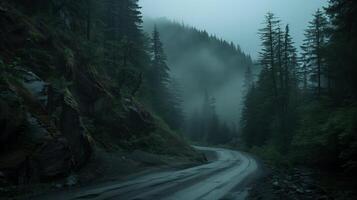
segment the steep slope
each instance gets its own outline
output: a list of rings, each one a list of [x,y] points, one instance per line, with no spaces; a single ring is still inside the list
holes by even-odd
[[[135,161],[137,164],[144,163],[142,156],[148,154],[153,156],[157,154],[166,155],[173,161],[178,160],[189,162],[202,161],[202,156],[192,149],[188,144],[169,129],[159,118],[154,116],[131,94],[121,93],[119,88],[113,84],[113,80],[102,71],[103,66],[95,65],[88,61],[91,50],[97,48],[90,46],[79,38],[76,32],[66,29],[54,29],[52,24],[48,23],[44,9],[35,14],[31,10],[37,8],[38,2],[34,2],[34,7],[28,6],[22,1],[0,1],[0,24],[2,28],[0,32],[0,77],[0,187],[6,187],[11,185],[28,184],[51,181],[79,172],[84,167],[91,162],[89,173],[96,174],[90,169],[105,168],[104,164],[111,162],[112,157],[100,163],[92,163],[101,156],[98,151],[129,158],[120,160],[118,165]],[[64,18],[66,23],[75,23],[74,18]],[[126,83],[125,87],[132,87]]]

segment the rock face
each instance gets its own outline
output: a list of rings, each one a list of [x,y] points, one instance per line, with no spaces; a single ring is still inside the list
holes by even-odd
[[[30,16],[26,11],[26,7],[16,7],[19,1],[3,0],[0,4],[0,78],[0,183],[13,184],[26,184],[44,181],[51,181],[57,178],[64,178],[84,166],[92,155],[94,141],[88,131],[95,134],[95,139],[105,148],[116,150],[121,149],[129,150],[144,149],[151,144],[156,147],[157,151],[170,151],[165,146],[177,147],[179,153],[189,146],[176,138],[170,131],[160,127],[155,118],[129,94],[121,93],[117,85],[104,73],[95,71],[100,66],[90,66],[96,62],[88,63],[86,45],[79,44],[76,38],[72,38],[72,33],[52,27],[43,16]],[[12,73],[10,78],[1,70],[6,67],[8,74]],[[36,2],[39,7],[47,4]],[[193,154],[193,150],[187,150]]]
[[[37,149],[32,158],[31,166],[29,166],[34,173],[36,175],[43,180],[66,175],[69,174],[73,166],[73,155],[70,148],[68,141],[64,138],[56,138],[45,142],[42,146]]]
[[[65,177],[85,164],[92,154],[92,145],[90,141],[90,137],[81,121],[81,117],[78,108],[78,104],[68,89],[61,95],[55,95],[48,99],[48,94],[46,90],[48,83],[42,80],[32,72],[26,70],[23,83],[13,83],[8,81],[0,82],[1,91],[0,92],[0,145],[1,150],[0,155],[0,171],[2,175],[2,179],[15,184],[23,184],[49,180],[61,177]],[[48,100],[52,98],[52,106],[56,112],[46,111]],[[61,93],[56,90],[56,94]]]
[[[64,177],[83,166],[91,155],[93,146],[90,141],[90,137],[81,121],[81,114],[78,104],[77,99],[72,96],[73,88],[69,89],[67,85],[59,91],[54,80],[48,80],[49,76],[57,80],[67,75],[64,71],[65,65],[60,55],[66,55],[63,49],[70,49],[61,41],[53,37],[46,24],[32,19],[14,7],[13,1],[0,1],[0,23],[3,27],[0,31],[0,54],[1,64],[18,68],[20,73],[15,74],[10,78],[1,78],[4,74],[0,70],[0,174],[2,179],[14,184],[22,184],[48,180],[59,177]],[[82,78],[83,85],[78,86],[87,91],[93,91],[94,85],[91,81],[84,82]],[[69,66],[74,68],[79,66]],[[15,62],[16,58],[20,58]]]
[[[130,129],[137,132],[138,133],[142,132],[143,133],[152,131],[155,129],[155,125],[154,120],[151,114],[147,111],[139,104],[132,100],[127,98],[128,99],[124,99],[125,120],[128,127]]]
[[[6,149],[10,145],[16,140],[20,133],[24,128],[25,122],[26,117],[25,116],[24,108],[22,105],[21,98],[17,96],[15,92],[8,88],[3,87],[3,89],[0,85],[0,149]]]
[[[75,166],[78,167],[82,166],[89,158],[92,152],[90,142],[88,138],[89,137],[84,126],[83,125],[80,117],[77,103],[69,91],[67,90],[64,95],[64,98],[62,108],[61,119],[60,123],[61,123],[60,129],[64,137],[69,141],[69,145],[71,149],[74,158]]]
[[[47,83],[39,78],[39,77],[32,72],[28,71],[24,71],[23,77],[24,81],[23,80],[23,85],[32,95],[37,101],[43,105],[46,105],[48,100],[48,97],[46,93],[47,87]]]

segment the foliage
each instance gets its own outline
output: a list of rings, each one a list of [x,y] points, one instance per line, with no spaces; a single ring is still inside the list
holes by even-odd
[[[326,48],[327,40],[327,31],[326,33],[328,23],[326,16],[321,10],[317,10],[313,17],[313,19],[310,23],[308,28],[305,32],[305,38],[303,46],[301,47],[303,51],[302,56],[305,67],[309,69],[307,73],[310,75],[310,80],[304,80],[305,84],[309,81],[316,83],[317,91],[318,96],[321,96],[323,84],[323,77],[327,77],[329,86],[330,88],[330,81],[331,75],[326,65],[326,61],[324,51],[325,46]],[[303,77],[306,79],[309,77]]]
[[[313,164],[315,163],[333,167],[345,163],[345,164],[350,163],[355,160],[354,157],[357,151],[354,146],[356,142],[356,126],[357,122],[356,120],[357,112],[356,107],[332,108],[325,103],[317,102],[312,102],[307,105],[302,106],[300,115],[302,115],[299,128],[293,140],[292,149],[296,149],[300,151],[293,151],[293,156],[296,156],[296,161]]]
[[[129,99],[142,101],[147,100],[150,105],[156,105],[153,111],[172,126],[162,131],[162,135],[171,132],[170,128],[181,129],[183,118],[179,88],[173,85],[168,69],[158,31],[154,34],[152,39],[142,32],[142,18],[138,0],[103,0],[99,1],[87,0],[70,1],[66,0],[56,0],[45,2],[35,0],[30,3],[22,0],[5,1],[16,10],[15,18],[9,13],[9,20],[20,21],[10,29],[18,30],[17,34],[2,35],[15,41],[17,45],[10,45],[17,50],[10,49],[5,52],[13,52],[20,60],[16,59],[12,54],[6,55],[1,53],[1,57],[6,56],[6,63],[0,59],[1,79],[7,79],[10,75],[16,77],[17,68],[25,68],[32,71],[48,84],[51,91],[49,99],[55,108],[60,103],[62,96],[57,94],[69,90],[79,104],[79,109],[95,138],[108,138],[105,136],[120,138],[115,142],[133,137],[140,141],[144,135],[150,135],[153,130],[149,129],[134,132],[132,127],[124,127],[127,119],[124,113],[126,108],[125,101]],[[164,143],[160,139],[154,138],[157,143]],[[151,47],[154,43],[157,51]],[[156,59],[151,55],[156,52]]]
[[[356,86],[355,82],[356,72],[356,24],[357,6],[356,2],[344,0],[332,0],[326,10],[327,14],[321,10],[317,10],[305,34],[306,38],[302,47],[301,63],[297,62],[296,51],[289,33],[289,26],[285,30],[285,37],[281,38],[282,33],[279,28],[279,22],[272,13],[267,15],[265,21],[265,28],[261,29],[261,36],[263,47],[260,60],[263,68],[256,83],[248,91],[245,98],[245,105],[242,115],[242,138],[248,148],[277,165],[281,165],[280,161],[292,164],[312,165],[316,167],[339,169],[352,172],[357,172],[357,141],[356,136],[357,131]],[[286,64],[286,58],[288,58],[290,64]]]
[[[259,146],[265,145],[269,142],[275,144],[279,150],[285,151],[288,147],[290,143],[294,126],[296,122],[295,111],[297,91],[297,79],[295,71],[297,66],[296,57],[296,50],[293,46],[293,42],[289,32],[289,26],[286,26],[285,32],[281,31],[280,22],[273,13],[267,13],[265,20],[265,27],[260,30],[260,34],[263,48],[260,54],[260,64],[262,68],[257,82],[253,84],[246,94],[245,105],[243,109],[241,123],[242,137],[248,147]]]
[[[290,167],[292,166],[292,162],[288,156],[282,154],[274,145],[265,145],[261,147],[255,146],[251,149],[251,152],[259,156],[271,165],[275,166],[284,167]]]
[[[331,28],[329,31],[329,36],[330,40],[326,48],[327,57],[327,61],[332,78],[331,89],[330,95],[336,103],[343,104],[347,102],[356,101],[357,97],[357,70],[356,66],[357,60],[357,27],[357,23],[355,19],[357,18],[357,1],[339,0],[330,0],[330,4],[326,10],[332,24]]]
[[[21,63],[21,59],[17,57],[13,60],[13,61],[8,64],[6,64],[0,57],[0,81],[2,82],[7,80],[10,79],[20,80],[21,79],[24,72],[19,66]]]

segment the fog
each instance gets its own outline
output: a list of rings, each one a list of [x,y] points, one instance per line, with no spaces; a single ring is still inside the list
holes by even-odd
[[[144,29],[148,34],[152,31],[155,24],[159,30],[165,51],[172,78],[181,86],[183,101],[183,108],[187,118],[193,114],[201,111],[206,92],[210,97],[215,99],[215,109],[220,119],[229,124],[236,124],[239,120],[242,103],[242,95],[243,75],[248,66],[252,67],[252,60],[238,49],[227,42],[221,42],[218,38],[212,37],[201,31],[193,29],[188,25],[184,26],[162,18],[154,20],[150,18],[145,18]]]
[[[269,11],[273,12],[284,22],[291,24],[292,35],[298,46],[303,39],[303,32],[314,11],[323,6],[327,5],[327,0],[140,0],[140,4],[142,8],[143,17],[164,17],[191,25],[200,29],[203,29],[210,33],[222,38],[240,45],[244,51],[252,55],[253,58],[257,58],[260,42],[256,34],[261,25],[264,15]]]
[[[162,39],[168,58],[168,63],[171,70],[171,75],[183,88],[183,108],[188,117],[200,109],[204,98],[205,90],[216,99],[215,107],[220,118],[229,124],[238,124],[240,118],[243,98],[242,93],[243,89],[244,73],[247,67],[247,63],[242,63],[237,60],[227,61],[235,56],[221,54],[213,47],[201,46],[197,41],[197,37],[202,39],[203,36],[194,36],[167,24],[167,19],[186,26],[206,31],[209,35],[213,35],[228,42],[232,42],[240,47],[243,52],[251,56],[254,61],[258,58],[261,43],[257,32],[263,25],[264,17],[267,12],[273,12],[284,23],[289,23],[291,28],[291,34],[298,47],[304,38],[304,32],[315,11],[327,4],[327,0],[211,0],[139,0],[144,20],[144,30],[149,33],[153,30],[154,24],[158,25],[163,38]],[[192,47],[188,44],[184,46],[185,41],[189,41],[198,47]],[[192,51],[185,51],[191,47]]]

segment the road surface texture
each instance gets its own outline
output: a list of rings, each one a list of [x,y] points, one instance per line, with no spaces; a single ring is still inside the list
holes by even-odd
[[[244,153],[232,150],[219,148],[195,147],[199,150],[206,152],[214,152],[216,155],[214,160],[203,165],[181,170],[160,172],[140,176],[125,182],[103,184],[100,186],[92,186],[88,188],[82,188],[75,191],[69,191],[53,195],[45,196],[39,199],[64,200],[136,200],[195,200],[244,199],[247,194],[245,187],[247,179],[252,179],[258,171],[258,165],[255,159]]]

